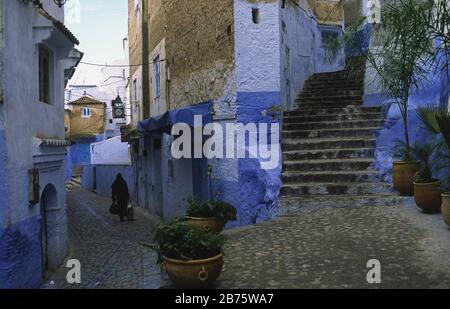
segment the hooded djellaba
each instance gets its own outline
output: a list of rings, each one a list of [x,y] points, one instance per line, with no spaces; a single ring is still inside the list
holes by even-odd
[[[118,212],[117,214],[120,218],[121,222],[124,221],[124,217],[127,217],[127,210],[129,199],[129,193],[127,184],[120,173],[119,173],[116,178],[116,179],[112,185],[112,198],[113,202],[117,203],[118,207]]]

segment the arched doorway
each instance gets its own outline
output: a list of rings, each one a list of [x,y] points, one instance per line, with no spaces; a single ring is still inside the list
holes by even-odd
[[[51,221],[49,217],[49,212],[50,212],[58,207],[58,200],[56,188],[52,184],[48,184],[45,188],[42,194],[41,199],[40,205],[41,223],[41,256],[43,275],[45,279],[47,271],[51,268],[52,264],[51,262],[52,258],[50,253],[52,252],[51,233]]]

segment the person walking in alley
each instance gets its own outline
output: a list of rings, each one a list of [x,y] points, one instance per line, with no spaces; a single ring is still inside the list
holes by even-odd
[[[112,185],[112,199],[116,209],[113,213],[116,214],[120,217],[120,221],[122,222],[124,221],[124,217],[128,218],[127,209],[130,197],[129,198],[129,193],[127,184],[120,173],[116,176],[116,179]]]

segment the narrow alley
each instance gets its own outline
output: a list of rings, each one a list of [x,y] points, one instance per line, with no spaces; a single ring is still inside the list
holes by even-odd
[[[81,285],[71,285],[67,283],[66,276],[69,269],[62,265],[54,275],[48,279],[45,288],[115,288],[119,289],[142,288],[158,288],[160,275],[156,262],[156,255],[145,245],[152,242],[152,227],[156,225],[156,220],[139,210],[135,211],[136,221],[120,223],[117,216],[113,217],[108,212],[111,200],[94,194],[83,189],[78,188],[68,192],[68,220],[70,252],[66,260],[77,259],[81,264]]]
[[[228,243],[225,249],[224,270],[215,288],[387,288],[444,288],[450,286],[450,243],[447,237],[447,230],[438,215],[417,216],[417,209],[411,200],[405,199],[404,206],[386,207],[325,208],[314,211],[306,211],[291,217],[283,217],[256,225],[227,230]],[[173,288],[172,284],[161,275],[159,267],[156,263],[156,254],[150,247],[153,238],[152,229],[157,221],[136,208],[136,221],[121,223],[108,213],[109,200],[82,189],[75,189],[68,194],[69,237],[71,249],[68,259],[78,259],[81,263],[81,285],[69,285],[66,280],[67,269],[64,264],[46,283],[45,288],[111,288],[115,289],[138,288]],[[372,258],[381,262],[381,284],[371,285],[366,280],[368,269],[366,264]]]

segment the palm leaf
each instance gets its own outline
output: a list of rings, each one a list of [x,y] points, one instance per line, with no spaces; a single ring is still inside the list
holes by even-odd
[[[419,107],[416,111],[417,114],[419,118],[425,127],[427,129],[431,132],[437,134],[441,133],[441,130],[437,119],[439,116],[447,113],[445,109],[444,109],[440,106],[430,104],[427,106],[423,107]]]
[[[446,113],[439,114],[436,119],[437,122],[440,130],[443,136],[448,149],[450,149],[450,113],[446,112]]]

